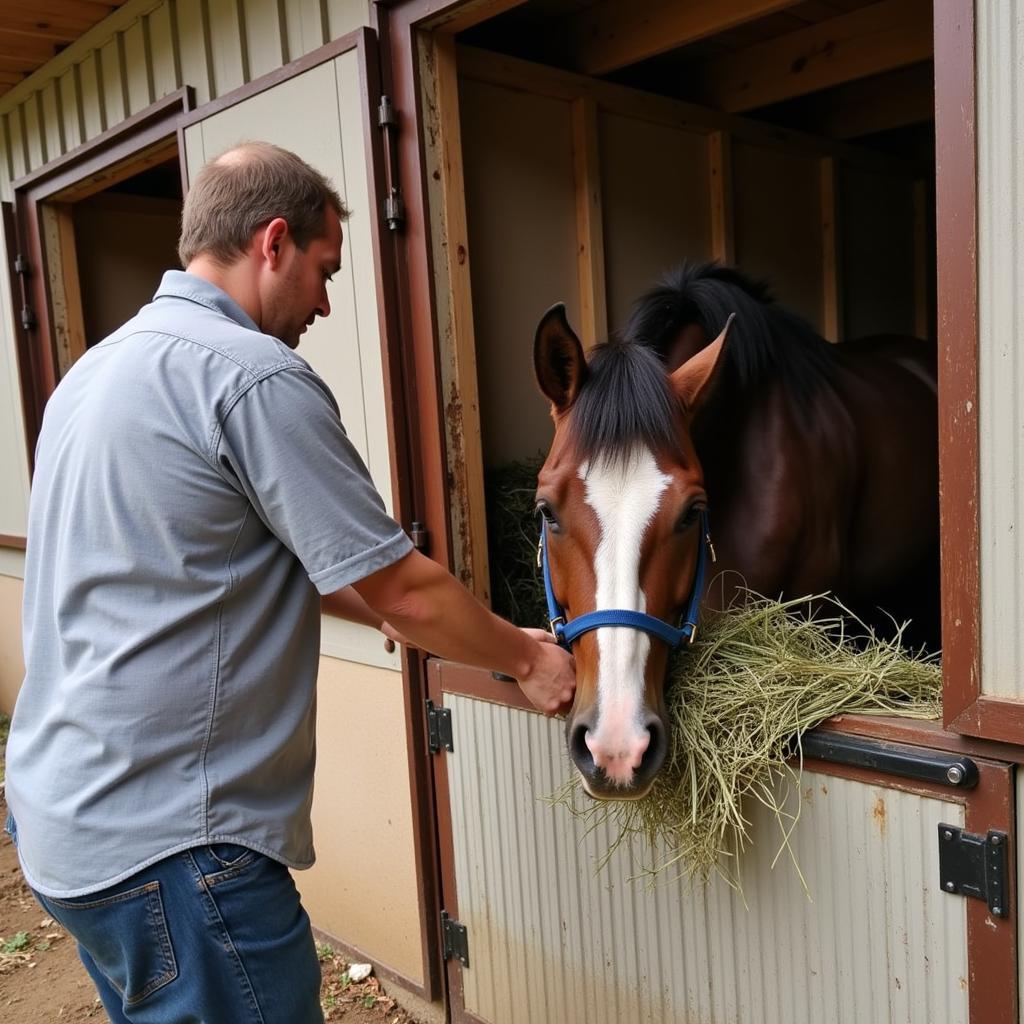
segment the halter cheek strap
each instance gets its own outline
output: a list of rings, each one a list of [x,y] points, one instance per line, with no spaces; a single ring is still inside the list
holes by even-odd
[[[601,627],[616,626],[638,629],[660,639],[674,650],[685,641],[692,643],[696,637],[700,603],[705,581],[708,559],[715,562],[715,553],[710,537],[708,512],[703,510],[699,512],[701,535],[694,584],[689,603],[679,628],[645,613],[622,609],[601,609],[588,613],[568,622],[554,594],[547,548],[547,524],[542,524],[539,544],[538,559],[541,564],[551,631],[556,640],[567,649],[582,634]]]

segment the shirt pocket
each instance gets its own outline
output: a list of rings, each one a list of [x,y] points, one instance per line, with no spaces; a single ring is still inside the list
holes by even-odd
[[[178,971],[166,921],[159,881],[153,881],[127,891],[100,898],[88,896],[67,900],[43,896],[43,900],[53,917],[85,947],[101,972],[122,997],[126,1006],[135,1005],[177,977]]]

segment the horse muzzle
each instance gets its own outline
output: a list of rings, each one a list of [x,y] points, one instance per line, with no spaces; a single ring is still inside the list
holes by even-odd
[[[640,727],[634,722],[592,722],[587,714],[572,716],[567,723],[567,741],[570,755],[589,795],[597,799],[639,799],[646,795],[665,759],[668,748],[668,736],[664,723],[657,715],[649,713]]]

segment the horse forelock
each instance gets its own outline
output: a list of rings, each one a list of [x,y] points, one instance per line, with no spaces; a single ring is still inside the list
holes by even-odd
[[[731,314],[736,314],[723,354],[724,366],[728,367],[741,391],[755,390],[769,376],[783,383],[794,396],[803,400],[830,379],[835,362],[835,347],[824,340],[801,318],[776,304],[766,284],[747,277],[734,268],[715,263],[685,264],[670,273],[635,303],[623,335],[624,341],[651,348],[663,358],[674,337],[687,325],[697,323],[711,340],[722,330]]]
[[[666,451],[679,455],[678,418],[678,400],[669,385],[664,366],[654,351],[644,346],[616,340],[596,346],[589,361],[586,380],[571,409],[568,421],[572,439],[580,459],[619,461],[628,458],[640,444],[655,453]]]

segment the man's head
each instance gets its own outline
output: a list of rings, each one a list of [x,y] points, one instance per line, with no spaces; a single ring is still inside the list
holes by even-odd
[[[179,253],[184,268],[214,281],[236,299],[266,333],[276,336],[294,349],[307,325],[330,312],[325,283],[339,268],[342,236],[341,225],[349,212],[328,179],[291,152],[265,142],[249,142],[232,148],[202,168],[189,190],[183,209]]]

